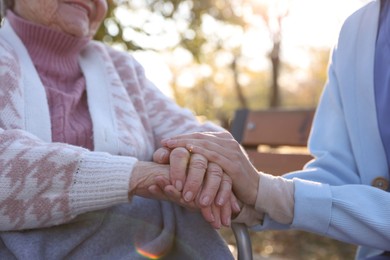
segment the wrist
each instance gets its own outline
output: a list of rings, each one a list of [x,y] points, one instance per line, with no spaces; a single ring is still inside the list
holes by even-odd
[[[294,216],[294,185],[293,181],[279,176],[274,176],[267,174],[261,174],[261,179],[259,183],[258,191],[254,209],[259,212],[265,212],[273,220],[283,224],[291,224]]]
[[[129,182],[129,198],[136,194],[138,192],[136,192],[141,182],[140,178],[141,174],[144,171],[142,170],[145,166],[145,162],[138,161],[133,168]]]
[[[152,195],[148,190],[150,187],[157,184],[157,178],[164,178],[166,182],[169,182],[169,166],[155,163],[151,162],[146,162],[138,161],[134,167],[130,178],[129,185],[129,197],[136,195],[145,197],[149,197]]]
[[[249,191],[248,198],[246,201],[246,204],[254,208],[255,206],[258,195],[259,187],[261,181],[261,177],[262,173],[256,173],[258,174],[254,175],[253,181],[249,182],[250,184],[248,188]]]

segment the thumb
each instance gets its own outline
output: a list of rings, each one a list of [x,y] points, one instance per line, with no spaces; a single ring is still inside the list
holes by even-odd
[[[161,147],[156,150],[153,155],[153,162],[161,164],[169,164],[170,153],[171,151],[170,149],[165,147]]]

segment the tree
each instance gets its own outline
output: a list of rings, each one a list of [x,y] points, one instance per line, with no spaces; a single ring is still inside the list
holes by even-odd
[[[244,0],[221,1],[209,0],[187,0],[183,1],[177,0],[157,0],[135,1],[113,0],[108,2],[109,6],[107,17],[96,35],[95,39],[132,51],[141,50],[170,51],[182,49],[191,54],[193,61],[198,67],[209,66],[210,56],[215,56],[220,51],[233,49],[237,50],[239,46],[226,46],[228,36],[208,32],[208,27],[210,23],[218,27],[229,26],[241,28],[247,26],[242,18],[243,13],[241,4]],[[204,100],[198,102],[206,104],[212,103],[209,93],[216,92],[210,89],[215,85],[207,78],[199,78],[199,83],[194,86],[193,92],[201,92]],[[236,57],[232,58],[231,64],[232,74],[235,79],[235,87],[238,99],[242,105],[246,107],[246,100],[238,80],[239,69],[236,65],[236,58],[240,56],[238,52]],[[163,44],[146,44],[138,39],[146,39],[146,37],[160,43],[168,42]],[[177,84],[173,81],[174,91],[178,103],[182,102],[182,98],[178,98]],[[151,22],[157,20],[161,21],[158,29],[150,27]],[[171,39],[167,42],[164,35],[171,35]],[[195,111],[203,114],[206,111],[200,111],[192,107]],[[127,17],[123,17],[123,13],[127,13]],[[200,107],[199,103],[196,107]]]
[[[276,107],[287,104],[297,104],[301,101],[291,101],[290,96],[298,96],[293,93],[287,98],[283,96],[289,91],[280,87],[280,79],[283,72],[294,74],[293,70],[280,59],[282,42],[282,26],[284,18],[289,14],[289,0],[276,0],[272,1],[262,0],[232,0],[228,1],[218,0],[138,0],[110,0],[108,15],[102,26],[96,35],[96,39],[129,51],[146,50],[153,50],[169,57],[166,61],[173,75],[171,81],[172,91],[177,103],[191,109],[197,114],[226,123],[237,108],[259,108]],[[267,31],[270,37],[264,37],[262,41],[269,41],[271,46],[268,57],[271,67],[270,72],[264,69],[253,71],[247,62],[251,59],[247,54],[243,54],[243,47],[244,36],[255,26]],[[184,57],[188,60],[179,64],[175,61]],[[183,84],[184,77],[191,78],[191,82]],[[255,22],[247,17],[257,17]],[[262,56],[261,52],[251,56]]]
[[[162,31],[150,32],[148,25],[153,18],[158,17],[162,17],[164,22],[171,26],[175,26],[178,34],[178,42],[167,47],[172,49],[180,46],[189,51],[198,62],[202,63],[202,48],[209,41],[202,30],[204,23],[204,16],[207,15],[222,23],[234,24],[240,26],[244,26],[241,14],[235,11],[239,9],[240,0],[232,1],[224,1],[204,0],[200,1],[194,0],[188,0],[184,1],[178,0],[147,0],[142,2],[125,0],[110,0],[108,3],[108,12],[107,17],[95,37],[95,39],[113,44],[125,45],[126,49],[131,50],[149,49],[135,39],[129,39],[127,35],[130,31],[148,36],[152,36],[165,33]],[[129,17],[139,12],[144,12],[144,17],[137,16],[137,19],[143,19],[135,23],[130,23],[119,20],[117,16],[119,10],[126,10]],[[128,17],[130,21],[133,18]]]
[[[257,10],[259,14],[263,19],[268,29],[272,43],[272,48],[269,53],[269,57],[272,65],[271,66],[272,70],[271,75],[272,79],[271,83],[270,100],[269,107],[277,107],[281,106],[281,101],[280,86],[278,81],[279,79],[281,67],[281,62],[280,58],[281,54],[282,34],[282,26],[284,18],[288,16],[290,2],[286,0],[275,0],[271,2],[272,3],[261,1],[257,7]]]

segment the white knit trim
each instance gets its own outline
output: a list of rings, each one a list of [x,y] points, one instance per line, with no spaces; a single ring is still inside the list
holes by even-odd
[[[93,124],[94,144],[94,151],[105,151],[114,154],[119,154],[118,143],[118,132],[115,113],[111,94],[108,89],[115,87],[111,85],[108,74],[105,68],[105,61],[101,58],[100,54],[93,50],[93,46],[89,45],[83,52],[79,60],[82,71],[83,71],[86,82],[88,97],[88,104]]]
[[[70,193],[70,198],[73,217],[82,213],[106,208],[121,203],[129,202],[128,196],[130,176],[137,159],[129,157],[119,156],[115,156],[105,153],[94,152],[83,155],[76,173],[75,174],[72,187]]]
[[[23,82],[23,87],[24,107],[24,121],[25,127],[24,129],[47,142],[51,142],[51,125],[50,116],[46,93],[43,85],[32,61],[31,60],[27,50],[22,42],[16,34],[9,23],[5,22],[4,26],[0,31],[0,37],[4,38],[15,49],[15,53],[18,55],[22,72]]]

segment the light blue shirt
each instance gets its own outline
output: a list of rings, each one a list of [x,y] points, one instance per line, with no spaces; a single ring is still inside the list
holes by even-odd
[[[390,251],[390,193],[372,186],[379,179],[389,183],[389,171],[387,154],[384,142],[390,143],[390,132],[387,139],[383,132],[384,126],[390,126],[385,118],[390,108],[390,103],[385,96],[385,88],[374,88],[374,82],[381,82],[377,75],[385,75],[382,87],[390,82],[390,69],[384,70],[385,74],[379,73],[383,68],[390,68],[390,48],[376,51],[378,35],[379,22],[385,11],[380,15],[381,2],[386,6],[390,5],[387,0],[374,0],[352,14],[344,23],[340,32],[338,41],[331,55],[328,73],[328,79],[316,111],[308,146],[315,159],[308,163],[303,170],[286,175],[294,181],[294,219],[292,224],[288,226],[280,225],[266,216],[263,225],[253,226],[254,230],[282,228],[290,228],[304,230],[324,235],[360,246],[357,259],[378,255],[385,251]],[[386,18],[382,23],[382,29],[390,24]],[[377,95],[383,100],[376,104]],[[375,72],[374,67],[381,67]],[[379,64],[381,58],[385,63]],[[377,113],[377,106],[381,112]],[[381,132],[378,119],[381,123]],[[380,59],[376,60],[377,55]]]
[[[390,161],[390,1],[382,1],[380,14],[375,54],[374,79],[375,97],[379,131],[385,149],[388,165]]]

